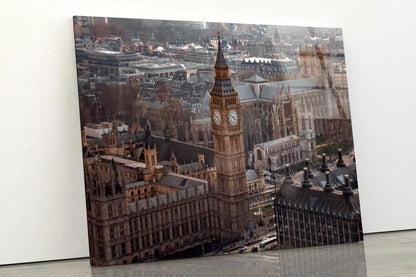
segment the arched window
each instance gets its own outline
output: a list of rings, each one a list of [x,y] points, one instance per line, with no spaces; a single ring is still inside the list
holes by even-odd
[[[262,153],[260,149],[258,149],[257,152],[257,158],[258,160],[262,160]]]

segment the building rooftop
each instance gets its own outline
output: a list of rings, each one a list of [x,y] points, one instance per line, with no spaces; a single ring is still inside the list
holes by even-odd
[[[345,184],[344,175],[349,175],[350,185],[353,189],[357,189],[358,187],[356,168],[356,163],[352,163],[345,167],[337,167],[333,169],[330,173],[329,177],[330,183],[336,190],[341,190]],[[324,172],[323,172],[309,179],[315,187],[324,187],[326,184],[326,177]]]
[[[204,118],[196,119],[191,121],[192,124],[206,124],[211,122],[211,118],[210,117],[206,117]]]
[[[126,184],[126,189],[130,189],[132,188],[141,186],[149,184],[148,182],[144,181],[136,181],[138,182],[133,182]]]
[[[167,141],[164,137],[154,136],[153,135],[153,139],[156,144],[158,159],[157,161],[170,160],[172,153],[174,154],[177,160],[178,164],[187,164],[198,161],[198,155],[203,154],[204,156],[205,164],[212,166],[214,165],[214,150],[212,149],[184,142],[175,140],[171,140]]]
[[[202,184],[206,184],[206,181],[188,176],[178,174],[174,173],[167,173],[162,176],[162,178],[157,182],[163,185],[169,186],[177,188],[186,188]]]
[[[266,84],[265,87],[270,87],[282,89],[283,88],[286,93],[290,91],[291,94],[302,92],[316,88],[316,84],[313,78],[301,78],[303,79],[283,80],[285,81],[271,82]]]
[[[283,143],[294,140],[299,138],[299,137],[295,135],[293,135],[284,137],[274,140],[268,141],[260,144],[254,145],[257,146],[265,148],[275,145]]]
[[[238,93],[239,100],[242,102],[248,101],[253,99],[256,98],[255,94],[252,88],[248,85],[244,84],[245,85],[239,85],[235,87]]]
[[[360,215],[360,205],[357,189],[350,195],[343,195],[343,192],[336,190],[332,192],[326,192],[321,188],[314,187],[310,188],[305,188],[299,185],[291,184],[284,182],[275,197],[275,205],[277,206],[308,211],[313,211],[319,214],[331,215],[336,218],[354,219],[356,215]]]
[[[256,170],[252,169],[250,169],[246,171],[246,180],[248,181],[252,181],[260,178],[259,175]]]
[[[101,155],[100,158],[104,160],[111,161],[114,159],[114,160],[116,163],[120,163],[127,167],[134,168],[146,168],[146,167],[145,163],[128,159],[123,158],[115,156],[109,155]]]
[[[267,80],[256,74],[254,75],[249,78],[245,80],[246,82],[255,83],[260,83],[267,82]]]

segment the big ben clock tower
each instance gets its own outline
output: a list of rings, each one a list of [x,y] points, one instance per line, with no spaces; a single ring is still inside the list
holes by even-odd
[[[249,219],[249,209],[245,170],[245,159],[243,139],[243,133],[242,112],[237,91],[235,91],[231,83],[229,68],[225,60],[221,47],[220,37],[218,32],[218,51],[215,66],[215,81],[211,93],[210,106],[217,175],[217,190],[220,220],[221,234],[221,240],[224,242],[236,241],[242,238]]]

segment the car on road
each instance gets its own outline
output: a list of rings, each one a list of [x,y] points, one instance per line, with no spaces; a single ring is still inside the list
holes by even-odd
[[[247,250],[247,246],[242,246],[244,247],[239,248],[239,253],[242,253],[246,251]]]

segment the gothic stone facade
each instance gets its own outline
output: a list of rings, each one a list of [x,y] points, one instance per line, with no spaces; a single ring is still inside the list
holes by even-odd
[[[328,245],[342,243],[356,242],[363,239],[358,190],[353,190],[349,183],[349,175],[345,176],[345,184],[342,189],[342,191],[334,189],[330,182],[329,171],[326,179],[327,181],[324,188],[313,186],[308,176],[308,171],[305,167],[304,179],[301,184],[294,184],[289,175],[284,181],[275,198],[274,205],[274,209],[278,242],[279,248],[290,248]]]
[[[118,264],[157,259],[185,252],[188,249],[195,248],[199,251],[203,251],[205,244],[213,242],[213,237],[218,237],[215,232],[219,229],[218,213],[216,200],[207,181],[173,173],[162,172],[156,169],[152,175],[156,182],[137,181],[139,176],[146,168],[142,163],[106,155],[96,158],[85,159],[87,194],[87,205],[89,240],[91,265],[101,265]]]
[[[249,215],[248,198],[242,130],[242,121],[241,108],[236,91],[231,87],[228,67],[219,46],[218,56],[215,66],[216,71],[214,88],[211,92],[214,150],[177,141],[153,137],[147,124],[144,137],[132,136],[127,144],[123,138],[119,138],[115,127],[102,140],[96,140],[94,146],[83,142],[84,150],[84,163],[91,265],[117,264],[156,259],[197,252],[201,254],[214,243],[219,242],[223,244],[234,242],[244,237]],[[162,162],[157,160],[163,156]]]

